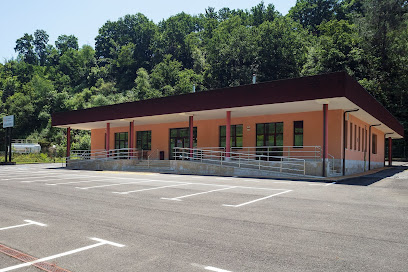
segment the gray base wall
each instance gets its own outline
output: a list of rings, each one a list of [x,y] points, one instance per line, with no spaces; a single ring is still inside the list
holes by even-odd
[[[352,160],[346,160],[345,167],[345,175],[349,175],[353,174],[362,173],[366,171],[368,171],[368,161]],[[374,169],[384,167],[384,163],[382,162],[371,162],[371,169]]]
[[[184,174],[212,175],[227,176],[235,176],[258,177],[292,177],[296,175],[282,172],[275,172],[257,169],[239,168],[224,165],[220,165],[200,163],[187,161],[174,160],[170,162],[171,168],[175,173]],[[298,176],[303,176],[299,174]]]

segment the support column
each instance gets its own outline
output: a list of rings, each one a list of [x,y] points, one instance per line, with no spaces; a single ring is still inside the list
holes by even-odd
[[[194,139],[194,120],[193,116],[189,116],[189,141],[190,155],[191,159],[193,157]]]
[[[71,129],[69,126],[67,129],[67,152],[66,156],[69,157],[70,157],[70,153],[71,137]]]
[[[107,123],[106,132],[106,145],[107,157],[109,157],[110,143],[110,123]]]
[[[129,144],[130,152],[129,151],[130,158],[132,158],[134,154],[133,155],[134,141],[134,136],[135,138],[134,131],[134,121],[132,121],[131,123],[130,121],[129,134],[129,142],[130,140]]]
[[[227,111],[226,114],[226,158],[229,158],[230,156],[231,148],[230,144],[231,134],[231,111]]]
[[[392,166],[392,138],[390,137],[389,136],[388,141],[389,146],[388,149],[389,149],[388,152],[388,160],[389,164],[387,165]],[[384,144],[385,146],[385,141]]]
[[[326,165],[328,157],[328,104],[323,104],[323,151],[323,176],[327,177],[326,166]]]

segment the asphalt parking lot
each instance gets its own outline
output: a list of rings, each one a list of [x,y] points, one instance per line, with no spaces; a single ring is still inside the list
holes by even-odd
[[[243,271],[408,271],[408,167],[396,167],[368,176],[335,182],[260,179],[166,174],[68,170],[55,164],[0,166],[0,272],[11,271],[42,271],[48,267],[49,271],[198,271],[234,272]]]

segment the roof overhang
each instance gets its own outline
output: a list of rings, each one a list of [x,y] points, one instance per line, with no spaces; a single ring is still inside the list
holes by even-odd
[[[52,117],[52,125],[58,127],[70,127],[74,129],[88,130],[106,127],[106,123],[110,123],[111,127],[119,127],[128,126],[130,121],[135,121],[135,125],[181,122],[188,121],[188,116],[193,115],[195,120],[204,120],[225,118],[225,111],[231,111],[233,117],[246,117],[250,116],[295,113],[317,111],[322,111],[322,104],[329,103],[329,110],[347,110],[360,109],[352,115],[370,124],[382,124],[376,128],[386,133],[392,133],[391,138],[401,138],[405,135],[402,125],[377,101],[357,82],[344,72],[292,79],[275,81],[182,95],[92,108],[88,109],[68,112],[54,113]]]

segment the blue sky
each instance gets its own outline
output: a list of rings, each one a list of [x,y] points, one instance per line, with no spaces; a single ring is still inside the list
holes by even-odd
[[[43,29],[50,35],[50,39],[49,43],[53,44],[60,34],[75,35],[79,40],[79,45],[88,44],[94,47],[94,38],[98,35],[98,30],[105,22],[109,20],[113,21],[127,14],[134,14],[140,12],[144,14],[156,23],[171,16],[183,11],[191,15],[202,13],[210,6],[217,10],[223,7],[228,7],[232,9],[248,9],[260,3],[262,0],[212,0],[200,1],[177,0],[167,1],[163,0],[149,1],[121,0],[74,0],[66,1],[44,0],[26,0],[14,1],[0,0],[0,8],[1,12],[0,21],[0,62],[3,64],[5,59],[9,59],[16,56],[14,51],[15,41],[26,33],[33,34],[36,29]],[[286,14],[291,7],[295,5],[296,0],[264,0],[265,5],[272,3],[279,12]]]

